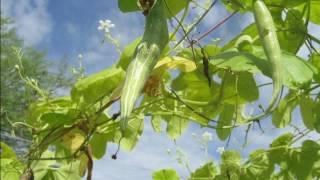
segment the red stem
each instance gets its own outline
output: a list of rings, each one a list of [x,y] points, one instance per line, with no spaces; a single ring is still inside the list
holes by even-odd
[[[212,27],[198,38],[197,37],[196,42],[198,42],[208,35],[210,33],[219,27],[232,17],[234,15],[238,12],[236,11],[234,12],[223,19],[217,24]]]

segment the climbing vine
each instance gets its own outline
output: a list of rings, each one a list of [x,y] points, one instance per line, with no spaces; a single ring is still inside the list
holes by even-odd
[[[291,125],[292,111],[299,107],[304,127],[299,127],[296,132],[289,132],[278,137],[271,143],[269,149],[259,149],[251,152],[249,157],[242,160],[239,152],[234,150],[224,150],[221,154],[220,164],[210,161],[189,174],[191,179],[315,179],[320,177],[320,147],[319,140],[305,138],[308,133],[320,133],[320,57],[319,50],[320,40],[308,31],[308,25],[312,23],[319,27],[320,23],[320,3],[316,0],[299,0],[295,1],[273,0],[239,0],[208,1],[203,8],[203,13],[187,28],[184,22],[189,13],[191,4],[200,6],[197,1],[187,0],[118,0],[119,10],[125,13],[143,13],[145,20],[145,30],[143,35],[124,48],[117,63],[97,73],[81,78],[73,85],[69,96],[52,98],[33,80],[23,76],[20,72],[21,67],[17,65],[16,70],[24,81],[40,94],[41,98],[29,107],[29,113],[25,125],[32,134],[32,145],[25,156],[18,158],[10,147],[1,142],[1,179],[80,179],[85,175],[88,180],[92,179],[93,160],[104,157],[108,143],[117,143],[122,150],[133,150],[143,131],[145,117],[150,116],[154,131],[159,132],[161,128],[161,122],[166,122],[166,132],[170,138],[177,139],[188,126],[190,121],[213,130],[220,140],[228,141],[235,128],[246,127],[246,136],[253,124],[259,124],[263,121],[271,121],[276,128],[282,128]],[[204,38],[235,15],[247,12],[254,13],[255,22],[246,27],[236,37],[222,45],[201,42]],[[230,11],[230,15],[198,37],[193,39],[190,35],[212,8],[219,3]],[[274,90],[269,107],[264,107],[258,103],[263,95],[259,94],[259,88],[273,84]],[[153,172],[153,180],[170,180],[179,179],[177,172],[172,169],[164,169]],[[304,59],[296,55],[302,46],[308,47],[309,57]],[[264,76],[272,79],[271,83],[259,85],[256,76]],[[121,108],[117,112],[112,114],[108,111],[116,102],[120,102]],[[172,32],[168,32],[167,20],[177,23]],[[115,26],[107,22],[101,22],[100,30]],[[248,104],[254,104],[252,113],[248,112]],[[112,43],[117,45],[116,41],[107,34]],[[17,58],[21,58],[21,54],[17,50]],[[117,151],[111,158],[117,159]]]

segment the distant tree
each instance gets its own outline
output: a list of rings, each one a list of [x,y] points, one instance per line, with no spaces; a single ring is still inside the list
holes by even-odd
[[[24,76],[38,80],[40,86],[48,91],[51,96],[54,96],[58,89],[68,88],[73,81],[71,76],[66,75],[68,67],[65,59],[61,60],[58,64],[49,63],[46,58],[46,53],[41,51],[35,50],[34,48],[25,46],[22,40],[17,35],[15,29],[10,26],[13,22],[7,17],[1,17],[1,97],[1,127],[6,128],[11,128],[10,123],[19,121],[22,122],[25,120],[27,107],[39,97],[35,90],[28,86],[20,77],[15,66],[19,64],[22,68],[21,70]],[[20,63],[14,50],[14,48],[22,48],[23,54],[20,65]],[[18,133],[21,133],[20,129]]]

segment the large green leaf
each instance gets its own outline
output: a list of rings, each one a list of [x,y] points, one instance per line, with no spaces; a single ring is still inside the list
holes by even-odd
[[[212,65],[212,68],[226,69],[230,69],[231,71],[238,72],[242,72],[244,71],[252,73],[256,73],[265,72],[269,71],[269,66],[267,62],[253,55],[246,52],[228,51],[229,52],[224,52],[219,54],[216,56],[212,57],[210,61],[210,65]],[[263,68],[262,70],[259,68]]]
[[[48,124],[53,126],[62,125],[60,124],[68,125],[76,120],[75,118],[77,114],[75,110],[76,108],[73,104],[72,99],[68,96],[63,96],[65,97],[60,97],[47,101],[41,101],[31,104],[28,111],[27,122],[35,126],[40,127],[45,124]]]
[[[320,153],[320,147],[319,143],[316,142],[311,140],[307,140],[302,143],[301,151],[294,151],[293,153],[289,154],[288,163],[288,168],[291,172],[291,173],[295,175],[296,179],[301,180],[313,179],[318,176],[312,173],[314,168],[315,168],[316,162],[320,160],[320,156],[319,151]]]
[[[123,12],[129,12],[136,11],[140,10],[137,3],[138,0],[118,0],[118,5],[119,9]]]
[[[259,95],[258,89],[256,85],[255,81],[251,73],[245,72],[240,72],[236,74],[232,74],[231,72],[225,71],[222,81],[223,81],[221,87],[222,89],[221,94],[222,92],[221,97],[224,103],[233,104],[243,104],[247,102],[251,102],[257,99],[258,99]]]
[[[315,53],[313,54],[312,54],[309,60],[312,65],[316,68],[318,72],[314,74],[314,80],[318,82],[319,84],[320,82],[320,55]]]
[[[288,157],[287,156],[290,149],[289,148],[290,144],[292,141],[294,137],[292,133],[286,133],[282,135],[273,140],[271,144],[270,143],[270,148],[274,148],[273,149],[269,151],[268,155],[269,159],[272,163],[276,163],[278,164],[282,162],[287,160]]]
[[[307,7],[309,2],[310,2],[310,17],[308,13],[308,10],[304,15],[306,19],[308,16],[309,16],[309,19],[312,22],[318,25],[320,25],[320,18],[319,20],[320,14],[320,1],[318,0],[309,0],[311,1],[306,1],[306,3],[302,4],[298,7],[295,9],[298,9],[302,11],[303,11],[305,7],[306,9],[306,5]]]
[[[245,165],[242,172],[245,172],[241,174],[241,180],[248,180],[255,179],[259,176],[259,180],[269,180],[271,175],[272,174],[274,170],[274,166],[270,161],[268,158],[267,154],[268,152],[264,150],[260,149],[258,150],[256,150],[251,153],[250,152],[249,161],[251,163],[245,164]]]
[[[166,5],[167,3],[166,9],[166,13],[168,18],[170,18],[178,13],[187,5],[188,1],[189,0],[166,0]],[[118,0],[118,4],[119,8],[122,12],[130,12],[139,11],[140,9],[138,5],[138,1],[140,0]]]
[[[272,121],[273,125],[279,128],[283,128],[287,126],[291,121],[291,116],[292,112],[297,105],[298,103],[298,98],[296,97],[296,93],[290,92],[289,92],[284,99],[281,100],[278,106],[273,113],[272,117]]]
[[[175,170],[171,169],[164,169],[162,170],[156,171],[152,173],[153,180],[180,180],[180,178],[178,174]]]
[[[112,140],[113,136],[109,134],[99,133],[95,133],[91,139],[90,142],[90,148],[91,146],[93,156],[97,159],[101,159],[104,155],[106,153],[107,143],[107,142]]]
[[[315,103],[311,97],[307,96],[302,96],[300,99],[299,104],[300,102],[300,110],[302,118],[303,121],[305,126],[311,130],[315,129],[314,128],[314,124],[316,123],[316,115],[317,111],[320,111],[317,109],[315,109],[316,104]]]
[[[316,24],[320,25],[320,1],[318,0],[311,0],[310,3],[310,21]]]
[[[141,114],[135,114],[131,116],[128,122],[128,126],[124,132],[122,134],[120,130],[117,130],[113,139],[113,142],[118,143],[121,137],[121,141],[120,144],[122,149],[127,151],[131,151],[135,146],[140,138],[141,135],[143,131],[144,125],[144,116]],[[119,123],[117,123],[117,127],[113,127],[119,129]]]
[[[194,101],[203,102],[207,102],[211,101],[214,96],[213,91],[213,87],[209,87],[208,82],[208,81],[204,75],[198,71],[192,71],[194,72],[184,73],[180,73],[178,77],[172,81],[172,87],[175,91],[180,92],[182,92],[178,94],[182,94],[183,99]]]
[[[195,172],[192,172],[191,175],[191,179],[212,179],[216,176],[217,172],[216,168],[213,162],[211,161],[209,162],[195,170]]]
[[[1,159],[15,159],[17,158],[15,153],[13,149],[9,146],[2,142],[0,142],[0,147],[1,151],[0,156]]]
[[[235,105],[224,105],[223,111],[221,113],[218,120],[216,132],[219,139],[224,140],[226,140],[229,136],[231,134],[232,128],[222,128],[225,126],[230,126],[232,125],[232,121],[235,111]]]
[[[84,103],[86,105],[92,105],[96,103],[98,101],[107,96],[110,96],[114,89],[118,86],[120,82],[124,79],[125,73],[121,68],[117,68],[113,66],[111,67],[106,69],[95,74],[93,74],[83,79],[82,79],[75,84],[71,91],[71,95],[72,99],[76,102]]]
[[[253,73],[261,72],[267,76],[271,77],[270,66],[265,55],[262,47],[258,46],[253,46],[252,54],[245,52],[230,51],[221,53],[219,55],[212,57],[210,64],[214,68],[229,69],[236,72],[243,71],[247,71]],[[312,80],[313,76],[317,73],[317,69],[313,65],[306,61],[290,53],[283,51],[282,54],[282,63],[283,71],[281,72],[281,76],[283,79],[283,84],[292,89],[297,89],[305,87],[309,85]]]
[[[117,63],[117,66],[119,66],[123,69],[126,70],[129,64],[130,63],[135,52],[135,50],[137,46],[140,42],[142,38],[143,37],[138,37],[140,38],[137,38],[124,48],[124,50],[123,50]]]
[[[234,150],[225,150],[221,156],[220,173],[222,176],[226,177],[230,177],[230,179],[239,179],[240,175],[240,163],[241,157],[239,152]]]
[[[185,131],[189,124],[189,120],[185,118],[188,118],[188,116],[184,117],[179,116],[179,114],[182,115],[186,115],[183,113],[184,109],[181,109],[181,105],[178,104],[178,101],[171,99],[166,101],[165,102],[166,106],[171,109],[172,113],[173,114],[161,116],[167,122],[167,126],[166,130],[169,137],[173,139],[176,139],[181,136],[181,134]]]
[[[316,121],[314,125],[315,128],[318,133],[320,133],[320,111],[318,111],[318,109],[320,109],[320,98],[317,98],[316,102],[315,103],[315,108],[313,109],[317,110],[316,112],[315,113]]]
[[[306,34],[302,32],[308,31],[303,20],[303,16],[298,10],[294,10],[290,9],[292,10],[287,11],[287,14],[285,20],[281,20],[282,11],[279,12],[279,18],[275,22],[276,27],[278,31],[277,34],[281,49],[291,53],[296,54],[301,46],[305,40]]]
[[[275,148],[273,147],[285,146],[289,146],[293,138],[294,137],[292,133],[287,133],[280,135],[280,136],[273,140],[271,144],[270,143],[270,147]]]
[[[15,159],[13,159],[1,158],[0,163],[0,169],[1,167],[0,175],[0,179],[3,180],[20,180],[20,176],[21,176],[25,167],[24,166],[22,163]]]
[[[161,122],[162,120],[160,115],[153,115],[151,119],[151,124],[153,128],[154,131],[158,133],[162,132],[161,131]]]
[[[185,131],[189,124],[189,120],[172,115],[173,116],[165,116],[167,123],[167,128],[166,128],[168,136],[173,139],[176,139],[181,136],[181,134]]]
[[[79,174],[79,161],[72,161],[71,163],[67,164],[60,164],[53,160],[42,160],[40,161],[33,161],[31,167],[33,171],[35,179],[40,180],[56,180],[65,179],[80,180],[81,178]],[[54,153],[49,151],[47,151],[40,157],[45,158],[54,158]]]

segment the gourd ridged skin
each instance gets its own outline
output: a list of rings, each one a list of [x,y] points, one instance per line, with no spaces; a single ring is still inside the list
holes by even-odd
[[[127,70],[126,77],[124,85],[122,92],[120,103],[121,112],[120,117],[120,123],[122,131],[126,129],[128,124],[128,119],[134,107],[135,103],[141,92],[151,72],[159,59],[162,52],[168,41],[168,30],[163,0],[157,0],[147,16],[146,17],[146,22],[145,31],[142,39],[135,51],[134,57],[132,61],[129,65]]]
[[[281,90],[282,86],[281,73],[280,75],[281,69],[281,51],[276,32],[276,29],[270,12],[262,0],[258,0],[254,2],[253,7],[255,22],[257,26],[259,34],[260,39],[261,39],[265,54],[271,65],[272,76],[273,82],[273,90],[272,97],[269,103],[268,108],[264,111],[267,113],[272,111],[278,100]]]

